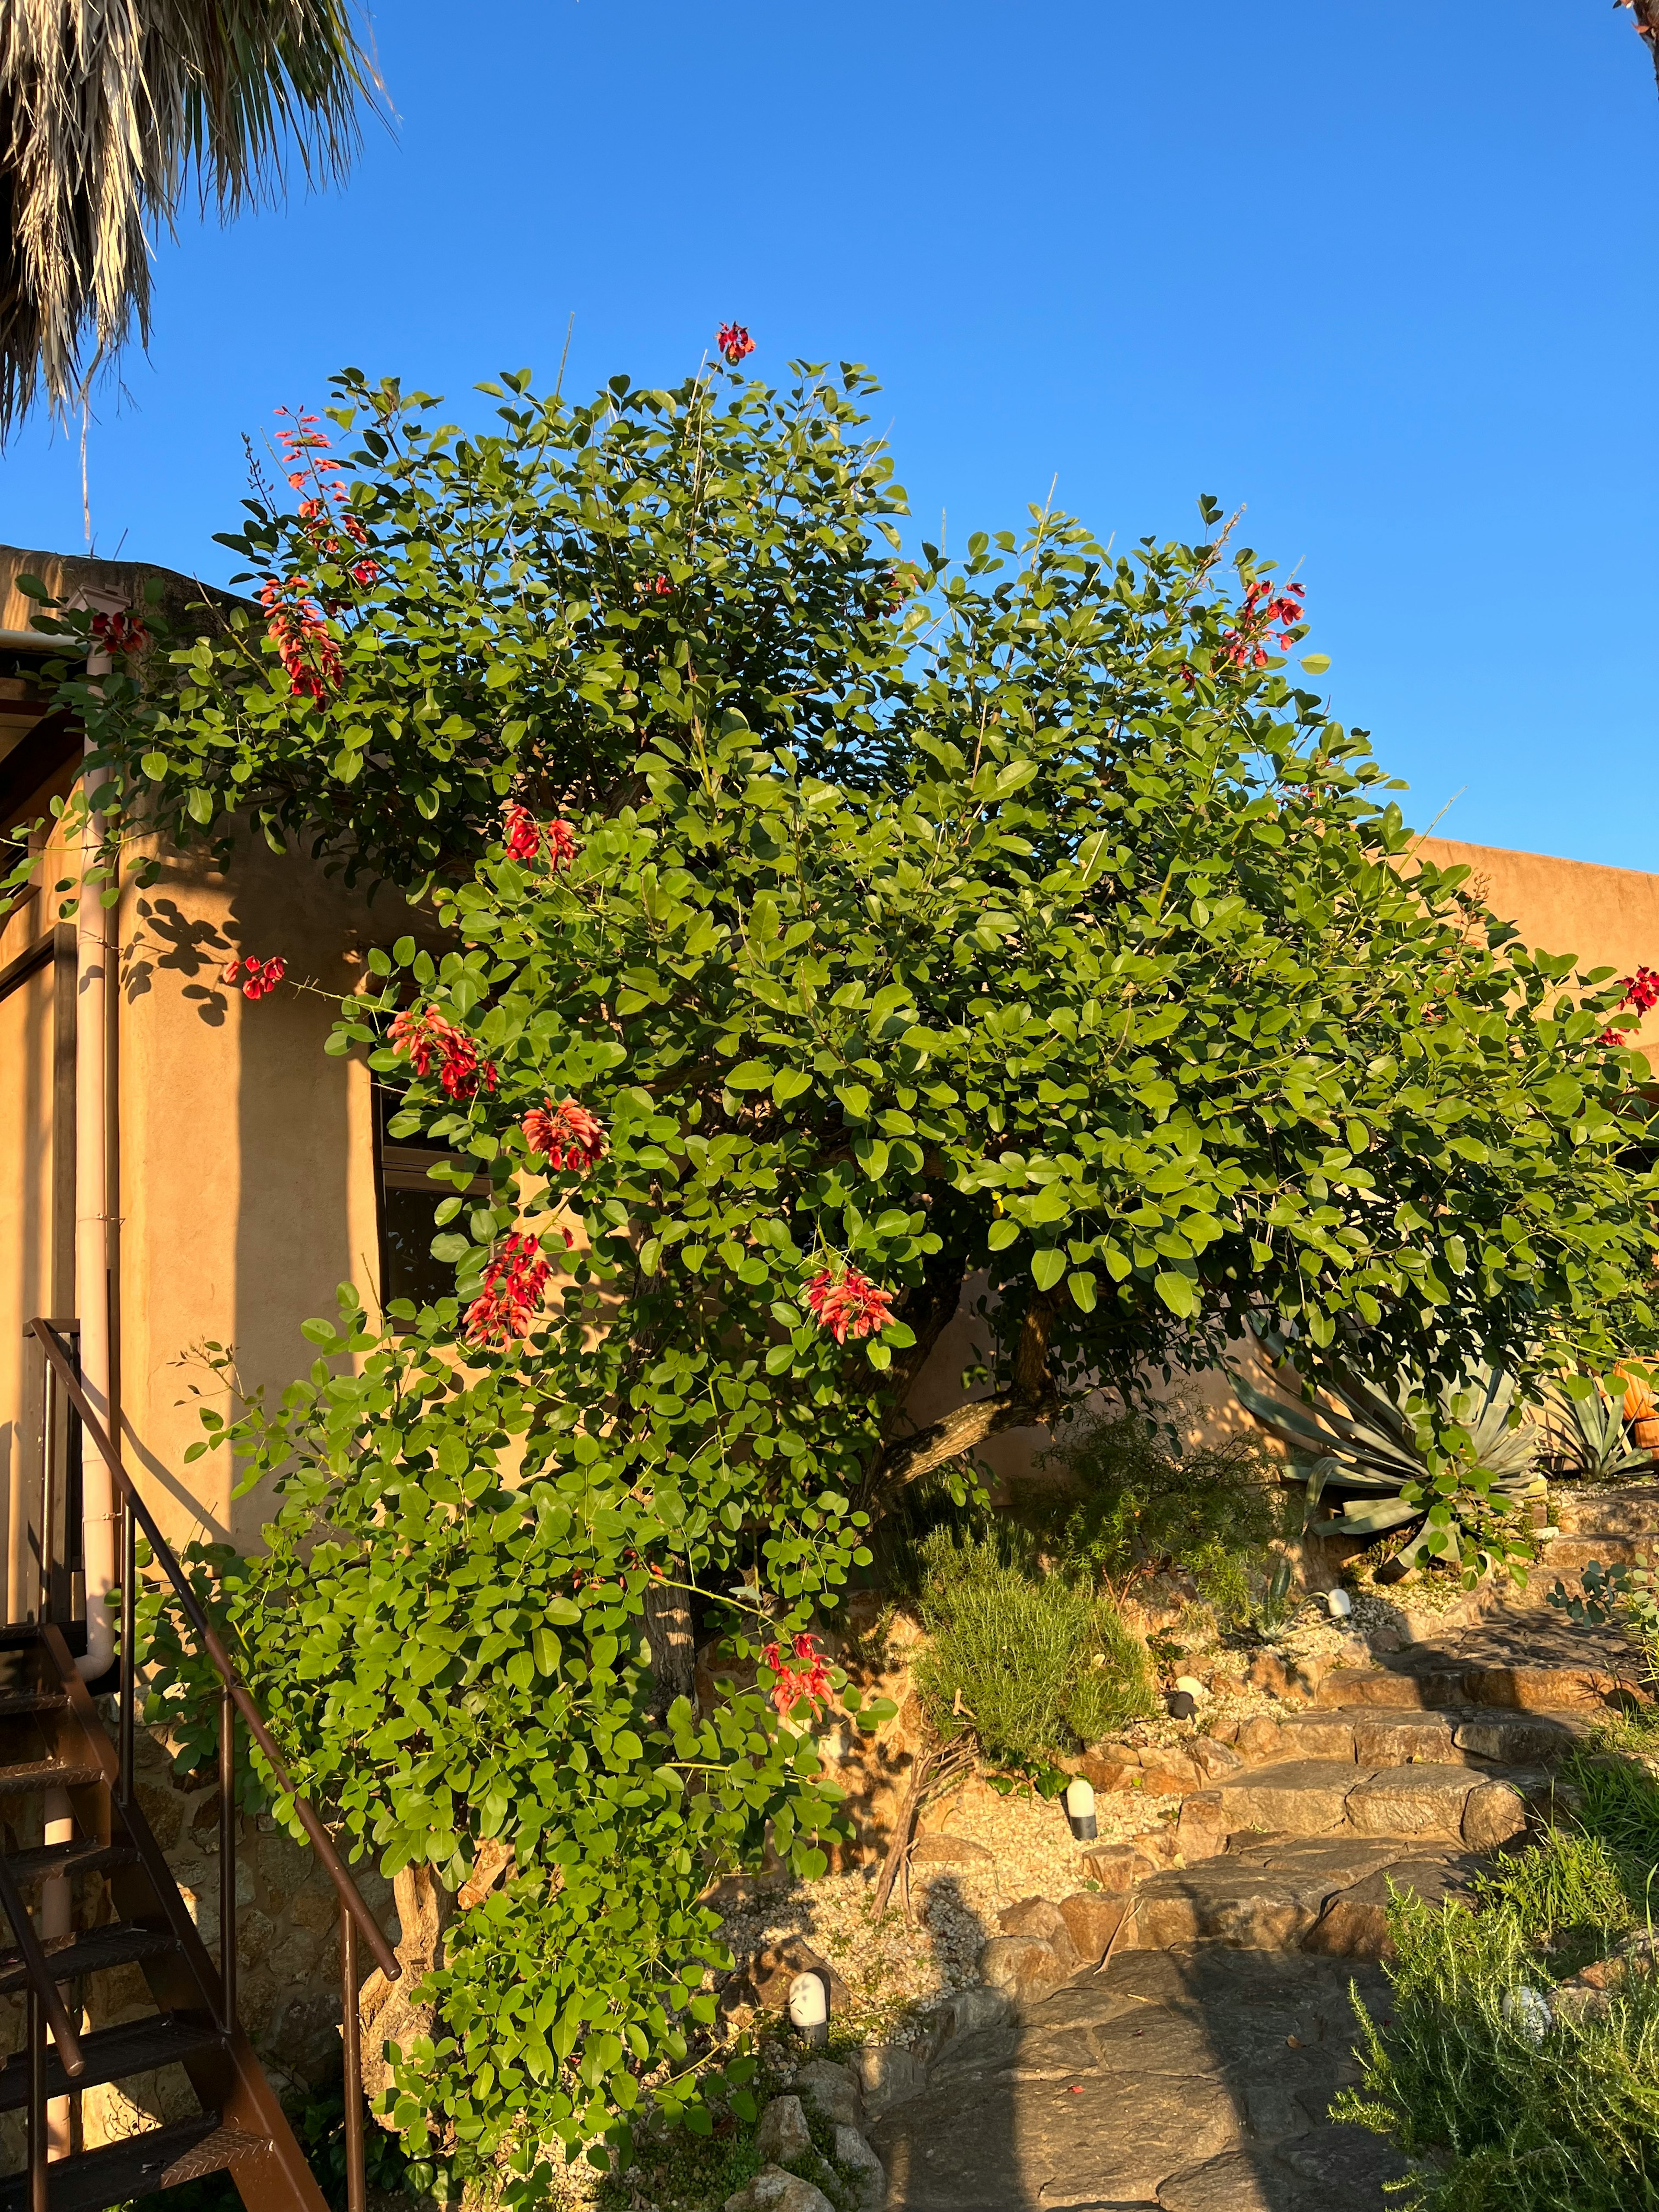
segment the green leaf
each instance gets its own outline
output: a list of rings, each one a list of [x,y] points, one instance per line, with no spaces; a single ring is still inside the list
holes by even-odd
[[[1314,653],[1303,657],[1300,664],[1304,672],[1314,676],[1322,675],[1328,672],[1331,665],[1329,656],[1322,653]]]
[[[1066,1259],[1063,1249],[1057,1248],[1047,1248],[1038,1250],[1034,1255],[1031,1265],[1032,1278],[1039,1291],[1047,1291],[1060,1280],[1066,1272]]]
[[[799,1070],[787,1068],[780,1071],[773,1081],[771,1088],[774,1100],[781,1105],[811,1089],[813,1085],[811,1075]]]
[[[1002,1250],[1017,1241],[1021,1232],[1018,1223],[1005,1218],[992,1221],[987,1234],[987,1245],[991,1251]]]
[[[1087,1270],[1072,1273],[1067,1282],[1073,1299],[1082,1312],[1090,1313],[1095,1310],[1097,1297],[1096,1276]]]
[[[726,1080],[728,1088],[736,1091],[766,1089],[774,1081],[774,1070],[764,1062],[756,1060],[740,1061],[726,1074]]]
[[[1179,1318],[1188,1318],[1197,1311],[1199,1301],[1194,1285],[1186,1275],[1169,1271],[1158,1273],[1154,1279],[1154,1289],[1161,1302]]]

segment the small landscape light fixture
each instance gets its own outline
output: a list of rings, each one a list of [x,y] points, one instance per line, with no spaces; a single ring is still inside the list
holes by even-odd
[[[811,2045],[822,2046],[827,2043],[829,2002],[824,1978],[815,1972],[808,1971],[797,1974],[791,1982],[788,1996],[788,2010],[791,2021]]]
[[[1090,1842],[1097,1839],[1097,1829],[1094,1790],[1087,1780],[1080,1777],[1071,1781],[1065,1793],[1066,1809],[1073,1838],[1079,1842]]]
[[[1340,1588],[1334,1588],[1327,1595],[1328,1611],[1332,1618],[1340,1620],[1348,1619],[1352,1613],[1352,1601],[1347,1591]]]
[[[1197,1709],[1196,1701],[1189,1691],[1176,1690],[1167,1694],[1165,1700],[1166,1710],[1170,1717],[1178,1721],[1190,1720],[1194,1717]]]

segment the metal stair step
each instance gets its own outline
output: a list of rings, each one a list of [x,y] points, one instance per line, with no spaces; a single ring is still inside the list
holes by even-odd
[[[57,1875],[100,1874],[137,1863],[137,1850],[130,1844],[101,1844],[94,1839],[76,1839],[25,1849],[3,1859],[2,1863],[20,1887],[27,1886]]]
[[[53,2164],[48,2172],[49,2212],[100,2212],[227,2168],[235,2160],[269,2148],[265,2141],[221,2125],[216,2113],[198,2114]],[[0,2212],[29,2212],[29,2183],[27,2172],[0,2179]]]
[[[66,1789],[101,1782],[106,1778],[101,1767],[45,1760],[0,1765],[0,1796],[37,1793],[51,1788]]]
[[[175,1948],[173,1937],[165,1931],[125,1924],[113,1924],[46,1942],[44,1946],[54,1980],[62,1982],[160,1954]],[[27,1971],[15,1949],[0,1950],[0,1992],[14,1991],[27,1987]]]
[[[49,2050],[46,2073],[47,2095],[58,2096],[135,2074],[151,2071],[222,2044],[221,2031],[210,2019],[162,2013],[86,2033],[80,2039],[86,2063],[84,2072],[72,2081],[64,2072],[55,2050]],[[25,2108],[28,2094],[27,2055],[20,2053],[0,2063],[0,2112]]]
[[[0,1719],[64,1710],[69,1703],[67,1693],[60,1690],[34,1687],[18,1689],[0,1689]]]

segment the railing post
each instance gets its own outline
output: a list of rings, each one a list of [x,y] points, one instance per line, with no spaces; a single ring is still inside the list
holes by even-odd
[[[344,2074],[344,2116],[347,2164],[348,2212],[366,2212],[366,2175],[357,1972],[357,1934],[355,1922],[343,1896],[340,1902],[340,1935]]]
[[[221,1972],[226,2030],[234,2030],[236,2014],[236,1904],[235,1707],[228,1685],[222,1688],[220,1702],[220,1923]]]
[[[53,1552],[56,1514],[55,1475],[58,1460],[58,1376],[51,1362],[46,1360],[43,1407],[41,1520],[38,1553],[40,1572],[37,1620],[44,1622],[52,1618]]]
[[[136,1706],[136,1642],[137,1527],[134,1515],[123,1499],[119,1695],[118,1740],[118,1802],[125,1808],[131,1806],[133,1794]]]
[[[49,2212],[47,2148],[46,2059],[45,2030],[40,1996],[32,1984],[26,1998],[26,2033],[28,2070],[27,2152],[31,2212]]]

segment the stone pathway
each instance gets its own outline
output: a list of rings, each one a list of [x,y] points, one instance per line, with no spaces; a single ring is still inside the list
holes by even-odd
[[[1003,1916],[1006,1938],[987,1948],[988,1974],[1013,2002],[1003,2022],[952,2037],[927,2066],[921,2092],[889,2104],[868,2131],[889,2175],[890,2212],[1387,2212],[1383,2185],[1406,2169],[1386,2142],[1327,2118],[1336,2089],[1358,2077],[1350,1986],[1386,2021],[1389,1985],[1380,1969],[1389,1882],[1454,1904],[1498,1845],[1516,1844],[1548,1802],[1553,1768],[1607,1710],[1634,1692],[1634,1653],[1618,1632],[1573,1628],[1546,1602],[1558,1571],[1572,1582],[1585,1559],[1636,1558],[1659,1543],[1659,1483],[1566,1494],[1529,1592],[1494,1591],[1480,1620],[1326,1675],[1310,1705],[1196,1743],[1175,1838],[1183,1863],[1159,1871],[1126,1845],[1098,1855],[1097,1908],[1116,1930],[1105,1966],[1075,1974],[1076,1952],[1050,1906]]]
[[[961,2037],[933,2066],[926,2093],[892,2109],[869,2130],[890,2176],[889,2212],[1021,2212],[1049,2207],[1121,2212],[1385,2212],[1382,2183],[1405,2169],[1386,2143],[1360,2130],[1329,2124],[1324,2116],[1338,2087],[1355,2079],[1350,1982],[1372,2008],[1386,2008],[1387,1985],[1377,1968],[1291,1953],[1244,1951],[1219,1946],[1119,1954],[1103,1972],[1018,2010],[1011,2025]]]

